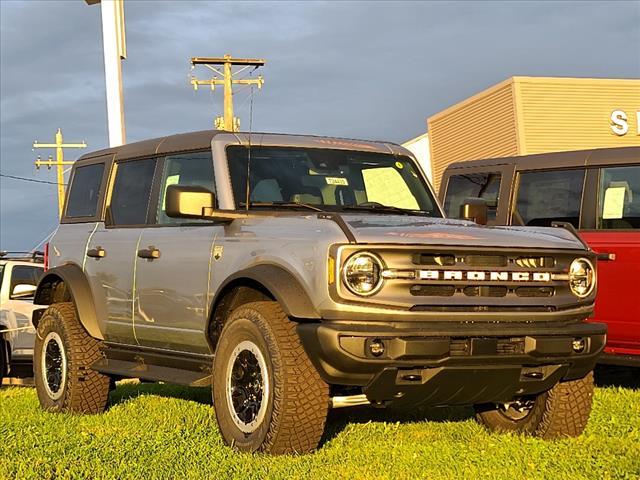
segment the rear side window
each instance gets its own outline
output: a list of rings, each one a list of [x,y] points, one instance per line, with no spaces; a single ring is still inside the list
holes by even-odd
[[[487,203],[488,209],[487,216],[488,220],[495,220],[497,212],[501,180],[501,174],[494,172],[488,173],[473,173],[450,176],[447,188],[444,208],[447,216],[453,218],[458,218],[460,214],[460,209],[466,198],[483,198]]]
[[[519,184],[517,192],[517,199],[514,211],[512,215],[512,224],[516,225],[537,226],[551,226],[552,221],[560,221],[572,223],[575,228],[579,228],[580,211],[584,182],[585,170],[565,170],[530,172],[520,173],[519,178]]]
[[[600,172],[598,200],[598,229],[640,229],[640,165],[622,167],[602,168]]]
[[[141,225],[147,223],[147,214],[156,161],[155,157],[148,159],[121,163],[117,165],[115,180],[110,203],[110,217],[112,225]]]
[[[66,217],[92,217],[96,215],[104,167],[104,163],[97,163],[76,168],[70,190],[66,212]]]

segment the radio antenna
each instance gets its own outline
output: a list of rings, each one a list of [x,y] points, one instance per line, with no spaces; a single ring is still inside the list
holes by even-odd
[[[253,110],[254,89],[254,85],[250,83],[250,111],[248,141],[248,152],[246,180],[246,195],[245,208],[248,213],[250,202],[250,176],[251,154],[251,140],[252,132]],[[253,72],[257,67],[257,66],[249,73],[251,77]]]

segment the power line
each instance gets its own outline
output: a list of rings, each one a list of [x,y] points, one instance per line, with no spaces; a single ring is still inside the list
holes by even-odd
[[[39,180],[23,177],[5,174],[4,173],[0,173],[0,177],[3,177],[12,179],[19,180],[36,183],[49,184],[54,185],[58,185],[58,183],[56,182],[52,182],[43,180]]]

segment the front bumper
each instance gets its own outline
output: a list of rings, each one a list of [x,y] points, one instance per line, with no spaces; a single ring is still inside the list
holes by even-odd
[[[307,353],[325,381],[330,384],[361,386],[370,401],[377,403],[447,405],[507,401],[517,396],[541,393],[560,381],[581,378],[592,370],[606,342],[606,325],[597,323],[549,324],[523,323],[512,324],[454,323],[435,322],[414,324],[409,322],[391,323],[325,321],[320,323],[302,323],[296,328]],[[383,341],[384,353],[377,357],[372,354],[369,345],[375,341]],[[584,349],[576,351],[573,344],[576,339],[584,340]]]

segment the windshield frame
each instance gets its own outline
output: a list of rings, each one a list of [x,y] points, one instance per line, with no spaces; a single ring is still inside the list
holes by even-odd
[[[386,156],[409,164],[417,176],[416,178],[433,207],[432,211],[426,211],[418,209],[405,209],[388,204],[388,209],[364,208],[358,210],[358,204],[347,205],[313,204],[317,208],[329,213],[350,214],[362,213],[367,214],[400,215],[406,214],[413,215],[419,215],[432,218],[446,218],[433,187],[419,165],[413,154],[407,151],[400,153],[392,151],[389,147],[387,152],[355,149],[327,148],[299,145],[280,145],[265,143],[260,145],[252,147],[252,149],[288,149],[294,151],[314,150],[323,151],[332,151],[350,153],[361,155],[375,154]],[[234,185],[229,149],[233,148],[240,149],[249,147],[245,144],[229,143],[224,146],[225,159],[228,175],[228,182],[234,211],[247,211],[244,200],[238,201]],[[295,209],[287,208],[287,205],[278,205],[279,202],[275,202],[271,205],[264,205],[268,202],[255,201],[260,205],[253,206],[253,201],[250,201],[249,211],[253,213],[264,212],[268,210],[289,211],[295,213],[309,211],[305,208]],[[297,202],[283,201],[290,206]],[[246,187],[242,187],[238,193],[243,193]],[[395,213],[389,210],[396,209]]]

